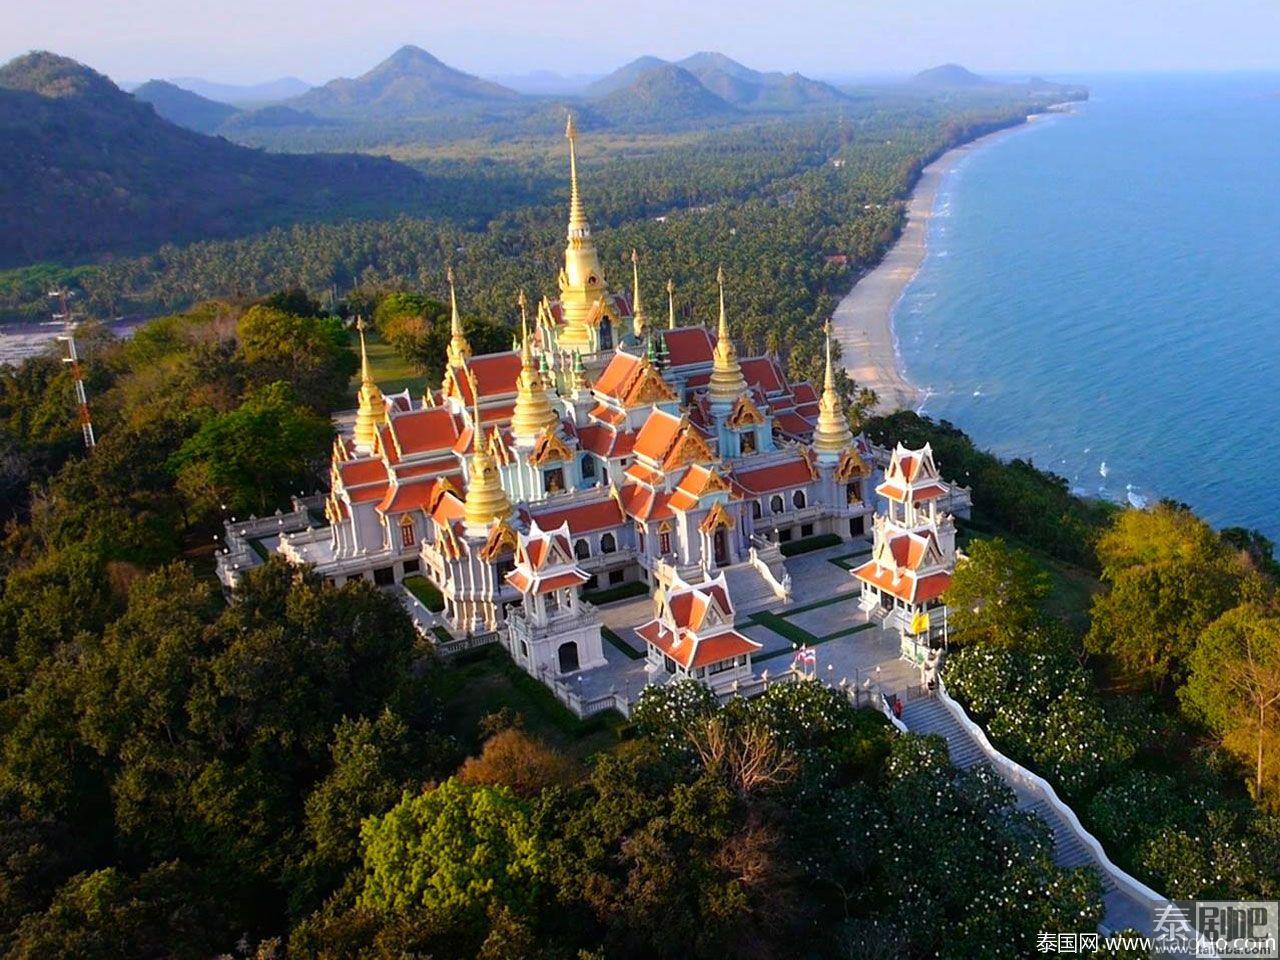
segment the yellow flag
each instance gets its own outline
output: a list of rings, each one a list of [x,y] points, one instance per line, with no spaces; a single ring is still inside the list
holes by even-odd
[[[921,611],[916,613],[911,622],[911,632],[916,635],[928,632],[930,625],[929,615],[925,611]]]

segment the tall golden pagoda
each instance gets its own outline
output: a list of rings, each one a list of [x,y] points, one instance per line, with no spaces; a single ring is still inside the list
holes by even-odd
[[[512,514],[513,508],[501,484],[499,471],[488,449],[488,444],[480,420],[477,385],[473,375],[470,379],[473,401],[473,450],[470,460],[469,480],[464,502],[464,522],[468,535],[484,535],[492,521],[508,519]]]
[[[641,293],[638,275],[638,255],[634,246],[631,253],[631,258],[633,269],[633,294],[632,303],[633,331],[636,338],[642,338],[645,334],[646,318],[643,311],[641,299]]]
[[[558,425],[560,418],[551,404],[546,383],[533,355],[527,320],[527,303],[523,289],[519,295],[522,325],[521,359],[522,368],[517,380],[517,395],[511,423],[512,435],[519,441],[532,441],[543,433],[547,427]]]
[[[747,388],[746,382],[728,328],[724,291],[724,272],[722,266],[717,273],[720,303],[719,326],[709,386],[709,391],[712,403],[728,409]]]
[[[385,418],[386,402],[380,390],[371,377],[364,334],[365,326],[363,318],[357,318],[357,328],[359,332],[361,352],[361,386],[359,390],[359,402],[354,431],[355,447],[362,453],[372,453],[378,426]]]
[[[592,351],[592,337],[586,318],[605,292],[604,276],[579,193],[576,163],[576,129],[571,114],[566,124],[566,137],[569,143],[570,171],[570,203],[565,262],[559,276],[560,302],[565,326],[557,338],[558,345],[570,350]]]
[[[666,284],[666,289],[668,296],[668,306],[669,310],[668,323],[668,329],[675,330],[677,325],[674,301],[674,293],[675,287],[673,279],[669,278]]]
[[[813,437],[813,449],[820,454],[840,455],[853,441],[853,435],[843,409],[842,401],[836,389],[832,363],[830,327],[829,321],[825,326],[826,342],[826,362],[823,392],[819,404],[819,416]]]
[[[465,362],[472,354],[472,349],[464,334],[457,305],[454,274],[450,266],[447,271],[447,279],[450,291],[451,313],[451,337],[447,352],[448,365],[453,366],[463,366]]]

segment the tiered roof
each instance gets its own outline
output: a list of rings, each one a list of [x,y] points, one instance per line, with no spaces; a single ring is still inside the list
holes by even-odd
[[[687,670],[694,669],[758,651],[762,645],[733,629],[734,610],[722,571],[717,578],[695,586],[677,578],[655,597],[656,609],[654,618],[635,630],[646,642]]]

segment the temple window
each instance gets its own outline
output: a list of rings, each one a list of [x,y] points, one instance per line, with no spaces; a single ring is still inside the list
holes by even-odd
[[[779,514],[783,512],[785,507],[784,501],[782,495],[775,495],[771,498],[770,505],[770,509],[773,514]]]
[[[596,478],[597,472],[595,459],[590,455],[584,455],[581,461],[581,474],[584,479]]]
[[[600,548],[602,553],[608,554],[616,552],[617,548],[616,537],[611,533],[606,533],[601,537],[600,544]]]
[[[803,509],[806,504],[806,500],[804,492],[801,490],[795,490],[792,496],[792,503],[796,509]]]
[[[763,509],[759,500],[751,500],[751,508],[752,518],[757,520],[762,519],[763,513]]]
[[[588,559],[590,555],[590,548],[587,539],[580,538],[575,542],[574,547],[575,557],[580,560]]]
[[[613,333],[611,320],[604,318],[599,325],[599,342],[600,350],[607,350],[613,348]]]
[[[750,429],[740,434],[740,446],[742,455],[746,456],[756,453],[757,449],[757,439],[754,429]]]
[[[665,555],[671,553],[672,548],[670,532],[664,531],[660,533],[660,554]]]
[[[406,548],[411,547],[415,544],[415,531],[412,519],[406,515],[400,522],[400,529],[401,545]]]
[[[544,489],[549,493],[561,492],[564,488],[564,476],[562,467],[555,467],[543,471],[544,485]]]

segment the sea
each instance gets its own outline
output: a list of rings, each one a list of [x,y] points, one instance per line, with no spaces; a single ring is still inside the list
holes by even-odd
[[[1164,497],[1187,503],[1216,526],[1250,526],[1280,541],[1280,131],[1280,74],[1260,75],[1080,77],[1091,89],[1090,101],[992,139],[963,157],[940,185],[928,229],[926,258],[897,305],[893,322],[907,378],[927,391],[922,412],[951,421],[999,456],[1024,458],[1065,478],[1078,493],[1142,506]]]

